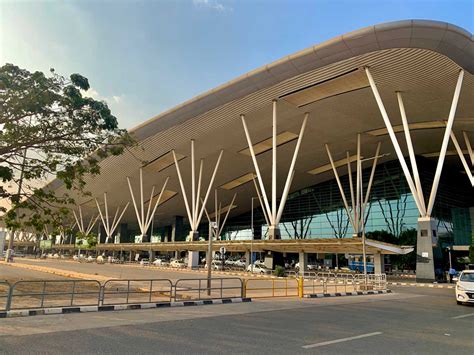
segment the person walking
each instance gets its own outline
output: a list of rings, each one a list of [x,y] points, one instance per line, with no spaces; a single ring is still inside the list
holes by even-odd
[[[453,278],[456,274],[456,270],[452,267],[450,267],[449,272],[448,271],[449,275],[450,283],[454,282],[453,281]]]

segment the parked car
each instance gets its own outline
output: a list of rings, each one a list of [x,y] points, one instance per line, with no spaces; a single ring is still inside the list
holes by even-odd
[[[456,285],[456,298],[457,304],[470,303],[474,303],[474,270],[463,270],[459,276]]]
[[[222,261],[220,260],[213,260],[211,263],[212,270],[223,270]],[[206,265],[205,263],[205,269],[209,268],[208,267],[207,263]]]
[[[309,264],[306,266],[308,271],[313,271],[318,269],[318,265],[316,264]],[[295,269],[298,270],[299,270],[300,266],[299,262],[295,264]]]
[[[162,258],[157,258],[153,261],[153,265],[158,266],[168,266],[169,264],[169,262]]]
[[[177,268],[185,268],[186,266],[187,265],[183,262],[185,261],[179,260],[172,260],[170,264],[170,267]]]
[[[272,272],[272,270],[268,268],[263,265],[254,263],[253,268],[253,273],[256,274],[271,274]],[[252,272],[252,265],[250,265],[247,267],[247,271]]]
[[[234,267],[245,268],[246,262],[243,260],[239,260],[235,261],[233,267],[234,265]]]

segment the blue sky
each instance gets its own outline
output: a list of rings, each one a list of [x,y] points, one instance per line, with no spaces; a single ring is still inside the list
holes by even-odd
[[[126,0],[110,1],[12,1],[0,0],[0,63],[10,62],[32,71],[37,70],[46,71],[53,66],[59,74],[67,75],[77,72],[89,78],[92,88],[91,95],[107,101],[123,126],[129,128],[200,93],[277,59],[346,32],[378,23],[404,19],[433,19],[453,23],[472,32],[474,26],[473,1],[406,1],[402,0],[384,1],[380,0],[286,1],[215,0],[137,1]]]

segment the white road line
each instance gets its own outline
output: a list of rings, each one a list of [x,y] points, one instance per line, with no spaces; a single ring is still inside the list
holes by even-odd
[[[459,319],[471,316],[474,316],[474,313],[469,313],[471,314],[467,314],[456,316],[457,317],[452,317],[452,319]]]
[[[356,336],[338,339],[335,340],[318,343],[302,346],[302,348],[307,349],[338,343],[343,342],[359,339],[373,336],[380,335],[383,333],[381,332],[372,332],[374,333],[369,333]]]

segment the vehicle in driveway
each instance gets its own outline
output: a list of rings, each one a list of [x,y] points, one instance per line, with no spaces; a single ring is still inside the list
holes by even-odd
[[[268,268],[263,265],[254,263],[253,268],[253,272],[252,269],[252,265],[250,265],[247,267],[247,271],[255,273],[253,274],[271,274],[272,272],[272,270]]]
[[[463,270],[459,276],[456,285],[456,298],[457,304],[471,303],[474,304],[474,270]]]
[[[168,266],[169,264],[170,263],[165,260],[166,259],[161,258],[157,258],[153,261],[153,265],[158,266]]]
[[[183,262],[185,261],[179,260],[172,260],[170,264],[170,267],[177,268],[185,268],[186,266],[187,265]]]

